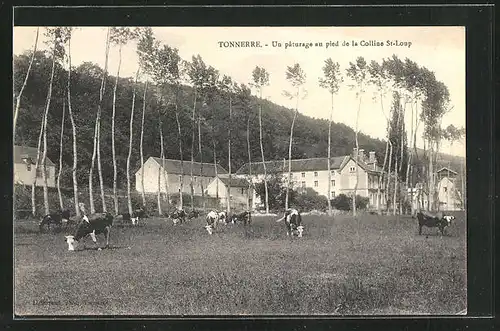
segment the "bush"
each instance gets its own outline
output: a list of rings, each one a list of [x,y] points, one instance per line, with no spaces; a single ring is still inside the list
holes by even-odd
[[[339,194],[341,195],[336,196],[331,202],[334,208],[339,210],[348,211],[352,210],[352,197],[344,194]],[[367,197],[363,197],[359,195],[356,195],[356,209],[363,210],[368,206],[369,202],[369,198]]]
[[[297,194],[294,200],[293,204],[299,209],[305,211],[310,211],[314,210],[325,211],[327,210],[328,200],[326,196],[320,195],[315,191],[311,188],[307,188],[305,192],[301,194]]]

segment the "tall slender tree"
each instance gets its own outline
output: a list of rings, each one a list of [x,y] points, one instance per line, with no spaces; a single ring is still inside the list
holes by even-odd
[[[289,194],[291,186],[291,163],[292,151],[293,135],[294,127],[297,115],[298,115],[299,101],[301,97],[301,88],[305,83],[306,79],[306,75],[298,63],[297,63],[292,66],[287,66],[286,77],[287,81],[291,84],[294,92],[284,91],[284,95],[291,99],[296,98],[296,106],[291,125],[288,155],[288,172],[286,180],[285,211],[289,208]],[[306,91],[302,91],[304,92],[302,98],[305,98],[307,95]]]
[[[113,165],[113,194],[114,208],[115,214],[118,214],[118,207],[119,209],[117,190],[117,163],[116,159],[115,136],[115,129],[116,107],[116,96],[121,67],[122,55],[122,47],[128,43],[131,40],[135,39],[136,35],[135,31],[128,27],[112,27],[110,31],[110,44],[118,46],[118,63],[113,92],[112,117],[112,126],[111,128],[112,132],[111,136]]]
[[[35,40],[31,57],[26,75],[18,95],[15,97],[16,103],[14,114],[13,122],[13,132],[14,142],[15,140],[16,134],[17,120],[19,112],[22,95],[27,84],[28,79],[31,71],[32,66],[35,56],[37,48],[39,35],[39,28],[37,28],[36,33]]]
[[[62,158],[63,160],[63,139],[64,135],[65,117],[65,100],[63,96],[63,98],[62,117],[61,122],[60,145],[59,143],[59,162],[57,178],[56,184],[57,186],[58,194],[60,209],[62,210],[64,209],[64,205],[60,185],[63,163]]]
[[[254,86],[257,90],[259,95],[259,139],[263,170],[264,172],[265,203],[266,214],[269,214],[269,197],[268,182],[266,165],[265,161],[263,144],[262,123],[262,102],[263,104],[262,94],[264,86],[269,86],[269,74],[266,69],[258,66],[256,66],[252,73],[253,81],[250,86]]]
[[[324,76],[319,78],[319,82],[320,86],[327,89],[331,96],[331,108],[328,129],[328,149],[327,153],[328,183],[328,213],[331,217],[332,213],[331,198],[332,200],[331,191],[331,184],[332,180],[331,171],[331,127],[333,118],[334,104],[334,95],[338,93],[340,84],[343,82],[343,77],[341,76],[339,62],[335,62],[329,57],[322,68]]]
[[[94,130],[94,144],[90,169],[89,174],[89,191],[90,209],[90,213],[95,213],[95,207],[93,195],[93,174],[95,163],[96,153],[99,158],[100,153],[98,150],[99,145],[98,143],[99,139],[100,124],[102,109],[102,103],[105,90],[107,72],[109,48],[110,28],[108,28],[106,36],[105,57],[105,62],[104,69],[102,73],[101,83],[99,97],[98,106]],[[103,206],[102,208],[104,212],[106,210],[105,203],[104,193],[103,189],[103,185],[101,183],[101,197]],[[100,175],[100,181],[102,177],[102,171]]]
[[[135,108],[136,88],[138,83],[138,79],[140,71],[140,67],[136,73],[134,86],[133,89],[132,102],[130,119],[129,128],[129,149],[127,159],[126,169],[127,173],[127,198],[129,215],[133,213],[131,195],[131,188],[130,169],[130,165],[132,152],[133,140],[133,130],[134,112]]]
[[[354,63],[350,61],[347,71],[347,76],[355,83],[350,86],[356,89],[356,96],[359,100],[358,108],[356,114],[355,137],[356,150],[355,157],[355,169],[356,179],[353,194],[352,204],[353,216],[356,217],[356,198],[359,179],[359,166],[358,162],[359,158],[358,123],[359,119],[359,114],[361,109],[362,97],[365,91],[365,86],[367,82],[368,76],[368,67],[366,62],[363,57],[358,57]]]
[[[75,212],[78,218],[80,215],[79,200],[79,196],[77,174],[78,159],[77,152],[77,134],[76,125],[72,108],[71,97],[71,74],[72,70],[71,65],[71,43],[72,33],[75,28],[68,27],[67,30],[67,48],[68,70],[68,75],[66,88],[68,104],[68,111],[71,123],[72,129],[73,160],[72,170],[73,188],[74,206]]]
[[[146,110],[147,98],[148,80],[146,80],[144,89],[143,102],[141,121],[140,145],[140,149],[141,171],[141,190],[142,204],[144,208],[146,205],[145,191],[144,182],[144,150],[143,146],[144,136],[144,132],[145,114]]]

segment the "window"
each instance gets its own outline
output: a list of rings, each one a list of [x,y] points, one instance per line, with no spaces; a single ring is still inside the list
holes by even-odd
[[[197,177],[195,176],[193,176],[194,183],[195,182],[197,181]]]
[[[31,163],[27,163],[26,165],[27,167],[27,171],[31,171]]]
[[[182,182],[182,176],[179,176],[179,182]]]
[[[304,188],[306,187],[306,182],[304,181],[301,182],[301,187]]]
[[[318,187],[318,181],[314,181],[314,187]]]
[[[301,175],[302,178],[305,178],[305,172],[302,172]]]
[[[350,168],[350,172],[355,172],[355,166],[351,166]]]
[[[334,186],[335,186],[335,180],[331,180],[331,185]]]
[[[331,170],[331,174],[334,175],[335,174],[335,170]]]
[[[445,194],[447,191],[447,187],[443,187],[444,189]]]
[[[317,177],[318,176],[318,172],[314,172],[314,176]]]
[[[331,197],[332,199],[335,198],[335,192],[333,191],[331,191]]]

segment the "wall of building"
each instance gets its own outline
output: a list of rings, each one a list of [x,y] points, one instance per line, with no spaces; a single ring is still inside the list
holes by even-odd
[[[31,169],[28,171],[27,165],[23,163],[24,164],[14,164],[14,182],[17,183],[30,186],[32,185],[36,174],[35,165],[31,165]],[[56,185],[55,176],[56,178],[55,170],[56,170],[54,166],[47,166],[47,187],[55,187]],[[41,173],[37,180],[36,186],[43,186],[43,179]]]
[[[245,206],[246,208],[248,193],[249,193],[248,188],[236,187],[231,187],[230,193],[231,199],[231,205],[234,207],[240,207]],[[211,181],[205,192],[212,197],[217,197],[217,182],[218,184],[218,195],[221,200],[221,204],[225,205],[227,194],[227,188],[223,182],[218,179]],[[253,199],[254,194],[253,190],[250,190],[250,194],[252,197],[251,205],[253,205]]]
[[[437,186],[438,193],[438,197],[440,205],[438,209],[446,211],[456,210],[460,210],[461,206],[461,201],[457,197],[456,187],[455,186],[453,180],[447,177],[443,177],[438,183],[438,188]]]
[[[150,193],[154,193],[158,191],[158,173],[161,169],[160,165],[154,160],[151,158],[144,163],[144,191]],[[166,192],[165,177],[167,178],[168,188],[168,193],[180,193],[181,175],[177,174],[168,174],[165,176],[161,172],[160,177],[160,188],[161,192]],[[201,186],[199,185],[203,184],[205,190],[214,177],[201,177],[195,176],[193,180],[194,195],[202,195]],[[191,194],[191,180],[190,173],[185,173],[182,181],[183,185],[183,192],[187,194]],[[142,189],[141,184],[141,169],[136,174],[136,189],[139,193]]]

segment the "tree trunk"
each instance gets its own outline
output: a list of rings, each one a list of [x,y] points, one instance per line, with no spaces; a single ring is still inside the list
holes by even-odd
[[[250,210],[252,206],[250,204],[250,195],[252,192],[252,200],[253,198],[253,191],[251,192],[252,185],[253,181],[252,176],[252,166],[251,159],[250,138],[250,115],[248,115],[247,122],[247,130],[246,134],[247,142],[248,162],[249,166],[249,181],[247,197],[247,210]]]
[[[394,173],[395,174],[394,179],[394,183],[393,202],[393,215],[396,215],[397,202],[396,198],[397,196],[398,184],[399,180],[398,171],[398,159],[396,156],[395,160],[395,164]]]
[[[165,162],[165,152],[164,143],[163,130],[160,130],[160,134],[161,142],[160,140],[162,151],[162,165],[163,171],[162,171],[165,188],[165,191],[164,200],[165,202],[165,197],[168,203],[170,202],[169,185],[168,178],[168,174]],[[160,125],[162,125],[162,121],[160,121]]]
[[[231,179],[232,175],[231,168],[231,139],[232,117],[232,101],[231,92],[229,92],[229,128],[228,149],[228,176],[229,182],[228,180],[227,195],[227,202],[226,211],[227,215],[229,215],[231,210]]]
[[[385,115],[385,113],[383,105],[383,95],[384,94],[380,93],[381,109],[383,114],[386,119],[387,123],[387,139],[385,149],[384,159],[382,168],[382,172],[380,176],[378,177],[377,198],[377,210],[380,215],[381,212],[381,188],[385,174],[385,168],[387,160],[389,146],[390,134],[389,136],[390,130],[390,122],[389,118]],[[387,185],[385,185],[384,194],[385,197],[387,193]]]
[[[158,165],[157,190],[157,203],[158,213],[161,217],[163,214],[161,204],[161,173],[163,170],[160,164]],[[163,156],[163,148],[161,147],[160,157],[162,158]]]
[[[219,196],[218,173],[217,165],[216,150],[216,146],[214,137],[212,137],[213,146],[213,150],[214,166],[215,171],[216,187],[216,195],[217,209],[219,209]],[[214,135],[214,130],[212,126],[212,136]]]
[[[145,118],[146,104],[146,96],[148,84],[148,81],[146,81],[143,99],[142,119],[141,124],[140,145],[141,170],[141,192],[143,207],[147,206],[146,205],[146,202],[144,184],[144,153],[143,149],[144,127]]]
[[[97,151],[98,144],[98,140],[100,128],[100,120],[102,108],[102,102],[105,90],[105,82],[107,70],[109,49],[109,43],[110,27],[107,30],[106,42],[105,63],[105,67],[102,75],[98,106],[94,131],[94,144],[91,163],[89,174],[89,188],[90,210],[91,214],[95,213],[95,206],[93,198],[93,173]],[[105,208],[103,192],[101,192],[102,194],[101,198],[103,199],[103,209]]]
[[[202,152],[201,135],[201,120],[199,116],[198,118],[198,145],[200,157],[200,186],[202,198],[202,206],[204,213],[206,210],[206,205],[204,188],[203,181],[203,156]]]
[[[264,172],[264,176],[265,198],[265,202],[266,214],[269,214],[269,195],[268,190],[267,175],[267,171],[265,161],[263,145],[262,119],[262,87],[259,88],[260,92],[259,111],[259,137],[261,154],[262,162]],[[288,200],[288,192],[287,194],[287,202]],[[288,205],[288,203],[285,204]]]
[[[116,106],[116,95],[119,77],[120,72],[121,62],[122,49],[120,44],[119,49],[119,58],[117,71],[113,93],[112,117],[112,147],[113,169],[113,193],[114,207],[115,215],[119,214],[119,210],[117,191],[117,163],[116,159],[115,138],[115,128]]]
[[[292,152],[293,134],[294,126],[296,118],[298,113],[299,93],[299,87],[297,87],[296,102],[296,110],[295,110],[291,126],[290,135],[289,147],[288,156],[288,171],[286,183],[287,183],[286,187],[285,204],[285,210],[288,210],[289,206],[289,192],[290,188],[291,172],[291,156]]]
[[[74,206],[76,215],[78,217],[80,216],[79,199],[79,195],[77,177],[77,160],[78,162],[77,153],[77,137],[76,126],[72,110],[71,99],[71,38],[68,41],[68,76],[67,87],[68,109],[72,126],[73,144],[73,166],[72,168],[73,186]]]
[[[410,184],[410,166],[412,162],[412,154],[413,156],[412,147],[413,132],[414,128],[413,126],[414,122],[414,119],[413,121],[414,115],[413,103],[412,101],[411,108],[411,123],[410,140],[408,145],[410,146],[407,150],[409,151],[408,160],[406,170],[406,182],[405,180],[406,186],[406,194],[407,200],[409,195],[413,196],[412,195],[413,188],[409,186]],[[413,212],[413,200],[410,200],[410,213],[412,216]],[[408,192],[408,188],[410,188],[410,193]]]
[[[37,28],[35,42],[32,55],[30,61],[26,75],[22,86],[16,99],[16,104],[14,113],[13,124],[13,139],[15,143],[16,131],[18,114],[19,114],[21,98],[25,88],[27,84],[27,81],[31,71],[32,64],[34,60],[37,47],[38,40],[39,34],[39,28]]]
[[[97,134],[97,156],[98,172],[100,187],[100,192],[102,204],[102,210],[103,212],[107,212],[107,208],[105,198],[104,189],[104,185],[102,173],[101,153],[100,152],[100,128],[101,120],[99,120],[99,122]]]
[[[193,177],[194,157],[195,135],[195,114],[196,108],[197,92],[195,89],[195,91],[192,115],[192,134],[191,155],[191,161],[190,178],[190,182],[191,204],[191,209],[194,210],[194,190]]]
[[[49,214],[48,188],[47,185],[47,170],[46,166],[47,148],[47,124],[48,114],[50,107],[52,92],[55,68],[55,55],[56,57],[55,50],[56,43],[54,40],[54,50],[52,54],[52,66],[50,79],[48,93],[46,101],[46,106],[44,115],[43,136],[43,150],[41,163],[42,169],[43,188],[44,206],[44,210],[45,214]]]
[[[179,192],[180,193],[179,198],[179,208],[183,210],[183,181],[184,175],[183,160],[183,156],[182,139],[181,128],[179,118],[178,107],[177,100],[175,106],[176,110],[175,113],[177,125],[178,133],[178,138],[179,148],[181,167],[180,187]]]
[[[139,73],[140,69],[138,69],[136,75],[133,91],[132,103],[130,120],[129,135],[129,150],[127,158],[127,198],[129,214],[133,213],[131,197],[130,168],[130,164],[132,151],[133,135],[133,125],[135,105],[136,90]]]
[[[328,162],[327,160],[328,172],[328,215],[330,216],[332,215],[331,196],[331,183],[332,179],[331,172],[331,129],[333,113],[333,93],[331,93],[331,109],[329,122],[328,129],[328,150],[327,154]]]
[[[34,179],[32,185],[31,197],[32,201],[32,216],[34,217],[37,215],[36,210],[36,186],[40,164],[40,158],[41,146],[44,128],[44,116],[42,116],[41,124],[40,129],[38,140],[37,149],[37,154],[35,164],[35,174]]]
[[[161,117],[158,122],[159,127],[160,149],[160,158],[162,161],[161,166],[159,166],[158,175],[158,188],[157,195],[158,211],[160,216],[163,215],[161,204],[162,197],[161,188],[161,175],[163,172],[163,177],[165,181],[165,174],[164,153],[163,133]]]
[[[355,163],[355,175],[356,177],[354,189],[352,203],[353,213],[353,217],[356,217],[356,200],[357,190],[359,178],[358,164],[359,154],[359,149],[358,132],[358,128],[359,114],[361,106],[361,104],[362,98],[360,94],[359,99],[359,101],[358,108],[356,116],[355,139],[356,148]]]
[[[291,156],[292,152],[293,134],[294,126],[298,111],[296,108],[292,122],[290,134],[290,138],[288,156],[288,171],[286,183],[287,183],[286,189],[285,202],[285,210],[288,210],[289,206],[289,192],[290,188],[291,172]]]
[[[392,143],[389,138],[388,142],[389,144],[389,152],[388,173],[386,185],[385,196],[385,198],[387,206],[387,212],[389,212],[390,204],[389,191],[391,179],[392,161],[393,147]]]
[[[429,168],[428,172],[429,180],[429,189],[428,198],[429,202],[428,203],[428,207],[430,211],[433,211],[434,207],[434,188],[433,159],[433,147],[431,142],[429,142]]]
[[[62,211],[64,209],[64,205],[62,197],[62,195],[60,187],[60,181],[62,172],[62,168],[63,144],[64,131],[65,115],[65,101],[63,97],[63,108],[61,124],[60,144],[59,147],[59,163],[57,179],[57,187],[59,200],[60,208]]]

